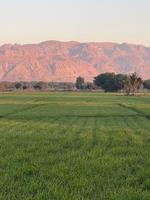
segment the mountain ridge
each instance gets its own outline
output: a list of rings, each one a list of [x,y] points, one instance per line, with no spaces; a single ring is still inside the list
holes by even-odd
[[[107,72],[124,73],[131,73],[135,71],[141,75],[145,79],[150,78],[150,47],[146,47],[142,45],[138,45],[125,43],[101,42],[93,42],[83,43],[75,41],[62,42],[55,40],[46,41],[34,44],[5,44],[0,46],[0,81],[51,81],[74,82],[77,76],[83,76],[87,81],[91,81],[93,77],[101,73]]]
[[[67,41],[59,40],[46,40],[44,41],[32,43],[4,43],[0,44],[0,48],[5,45],[9,45],[12,46],[16,45],[20,46],[31,45],[38,45],[44,43],[52,42],[65,43],[71,43],[86,44],[113,44],[120,45],[124,44],[128,45],[139,46],[146,48],[150,48],[150,46],[147,46],[143,44],[138,43],[140,44],[138,44],[126,42],[106,42],[108,41],[102,42],[98,41],[98,42],[95,41],[91,42],[93,41],[87,42],[85,42],[73,40],[65,40]]]

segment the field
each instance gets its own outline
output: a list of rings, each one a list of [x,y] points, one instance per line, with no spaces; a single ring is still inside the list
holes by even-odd
[[[150,200],[150,96],[129,97],[113,94],[57,92],[47,93],[42,92],[40,93],[16,93],[0,94],[0,200]]]

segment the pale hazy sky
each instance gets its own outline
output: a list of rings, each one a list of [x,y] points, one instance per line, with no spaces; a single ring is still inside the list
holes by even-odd
[[[31,43],[49,40],[59,40],[64,41],[73,40],[87,42],[95,41],[100,42],[108,41],[109,42],[126,42],[130,43],[143,44],[150,47],[150,0],[0,0],[0,44],[7,43]]]

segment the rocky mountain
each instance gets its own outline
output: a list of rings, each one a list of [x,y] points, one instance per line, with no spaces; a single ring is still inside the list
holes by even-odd
[[[37,44],[27,44],[23,45],[13,44],[7,44],[0,46],[0,81],[65,81],[75,81],[77,76],[83,76],[88,81],[92,80],[94,76],[104,72],[129,73],[136,72],[140,74],[144,79],[150,78],[150,48],[139,45],[135,45],[123,43],[124,44],[108,43],[90,43],[68,42],[48,41]]]

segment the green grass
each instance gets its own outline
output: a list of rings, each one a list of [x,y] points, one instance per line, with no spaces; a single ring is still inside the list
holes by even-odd
[[[150,96],[129,97],[112,94],[57,92],[52,93],[16,93],[0,94],[0,200],[150,200]]]

